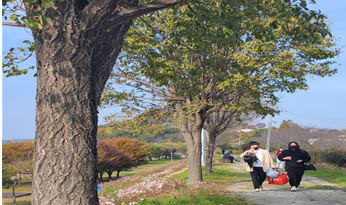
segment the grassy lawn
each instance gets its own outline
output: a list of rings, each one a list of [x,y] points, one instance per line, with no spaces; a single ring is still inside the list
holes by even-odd
[[[315,165],[315,166],[317,169],[317,171],[305,171],[305,175],[316,177],[323,180],[328,182],[333,183],[341,187],[345,190],[346,190],[346,169],[342,170],[338,167],[331,165]]]
[[[16,199],[16,203],[13,203],[13,198],[2,198],[2,204],[5,205],[31,205],[31,196],[25,196],[17,198]]]
[[[202,193],[194,197],[186,197],[182,198],[178,197],[178,198],[165,199],[157,200],[159,199],[148,200],[144,200],[139,202],[138,205],[171,205],[179,203],[180,204],[194,204],[213,205],[217,205],[221,204],[226,205],[240,205],[244,204],[249,205],[249,203],[246,203],[243,199],[237,198],[232,198],[224,196],[215,196],[205,195]]]
[[[27,181],[22,182],[19,187],[16,187],[15,190],[16,193],[31,193],[32,190],[31,187],[26,187],[24,186],[28,186],[32,184],[31,181],[27,180]],[[2,191],[4,193],[12,193],[12,188],[6,189],[7,188],[3,188]]]

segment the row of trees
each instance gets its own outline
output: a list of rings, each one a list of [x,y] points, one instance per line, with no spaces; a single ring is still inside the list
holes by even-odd
[[[143,125],[154,120],[160,118],[161,113],[169,113],[177,118],[178,124],[187,145],[189,161],[189,176],[188,183],[202,180],[201,163],[200,165],[201,142],[200,138],[202,127],[208,131],[209,138],[206,168],[206,173],[212,169],[208,159],[212,159],[215,146],[215,138],[230,124],[236,125],[251,112],[257,115],[273,114],[279,112],[267,106],[278,102],[277,91],[293,92],[298,89],[307,89],[305,74],[322,76],[331,75],[336,71],[327,67],[333,62],[318,63],[315,59],[328,58],[338,55],[338,51],[331,47],[335,46],[333,37],[327,36],[328,26],[324,23],[325,17],[313,11],[308,11],[305,4],[299,5],[289,1],[282,2],[278,1],[265,3],[253,10],[253,2],[237,2],[219,1],[219,4],[209,7],[198,3],[165,10],[164,12],[152,13],[135,20],[125,39],[123,46],[124,52],[120,54],[110,81],[106,88],[102,100],[106,105],[117,104],[123,105],[124,117],[132,118],[130,125],[139,130],[140,119],[144,121]],[[125,89],[120,89],[121,84]]]
[[[279,102],[276,92],[284,91],[292,93],[300,89],[307,89],[306,76],[331,76],[337,72],[329,67],[335,62],[322,60],[336,57],[340,53],[335,47],[335,41],[326,22],[326,16],[317,11],[309,10],[305,0],[248,0],[240,1],[218,0],[166,0],[152,1],[148,0],[58,1],[31,1],[11,5],[13,1],[5,0],[3,4],[5,8],[3,14],[11,13],[10,19],[14,20],[17,26],[26,26],[31,28],[35,43],[29,49],[34,50],[37,61],[37,104],[33,191],[32,204],[98,204],[96,187],[97,169],[96,135],[97,131],[97,108],[101,100],[101,95],[111,74],[114,87],[107,87],[106,93],[112,98],[114,103],[122,105],[127,116],[136,113],[150,114],[153,118],[161,113],[152,114],[151,110],[169,112],[178,119],[178,124],[187,145],[189,162],[189,182],[202,181],[201,160],[201,131],[210,116],[220,119],[219,123],[209,123],[211,136],[217,136],[219,124],[227,123],[227,117],[237,121],[243,116],[251,112],[261,115],[273,114],[279,112],[268,105]],[[13,75],[25,73],[14,66],[14,57],[10,52],[4,65],[4,72]],[[122,84],[133,88],[135,92],[120,91]],[[141,129],[141,122],[133,121],[134,128]],[[63,182],[57,189],[55,184],[56,180]],[[116,61],[117,65],[114,73],[111,72]],[[122,47],[124,52],[118,57]]]

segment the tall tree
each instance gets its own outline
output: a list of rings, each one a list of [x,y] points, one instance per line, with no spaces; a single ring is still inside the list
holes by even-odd
[[[319,13],[306,11],[306,0],[291,1],[247,0],[242,1],[200,0],[172,0],[142,1],[147,4],[138,5],[140,0],[104,0],[100,1],[66,0],[61,1],[41,0],[25,0],[18,8],[16,4],[14,8],[25,12],[25,16],[13,14],[9,17],[17,23],[4,23],[8,25],[26,26],[31,28],[35,43],[29,47],[29,51],[35,50],[37,73],[36,119],[36,130],[34,154],[34,171],[32,204],[98,204],[97,191],[97,156],[96,149],[97,109],[103,89],[121,49],[123,39],[131,24],[131,20],[144,14],[173,6],[183,2],[190,3],[191,15],[198,9],[209,7],[213,8],[208,15],[217,13],[221,15],[208,20],[215,21],[228,19],[219,8],[227,8],[234,14],[227,29],[228,35],[240,37],[244,36],[237,28],[248,24],[251,28],[252,23],[278,16],[280,20],[271,22],[271,27],[252,27],[250,34],[259,39],[264,36],[274,38],[270,29],[281,25],[289,26],[287,20],[294,18],[292,33],[288,34],[295,41],[307,38],[309,42],[313,39],[319,43],[322,39],[312,32],[306,32],[312,30],[316,33],[329,34],[322,19],[325,17]],[[14,66],[14,56],[10,53],[7,57],[10,61],[3,64],[8,75],[13,75],[25,73]],[[334,51],[326,54],[322,48],[319,52],[312,52],[321,59],[335,55]],[[202,26],[200,34],[204,34],[208,24],[202,21],[192,27],[185,27],[189,30],[196,26]],[[194,134],[199,133],[204,120],[197,119],[197,129],[192,130]],[[273,64],[273,75],[285,75],[292,76],[287,72],[276,72]],[[3,6],[11,6],[10,0],[3,0]],[[253,22],[243,20],[247,16],[252,16]],[[327,74],[317,68],[316,74],[322,75]],[[212,31],[218,35],[223,29]],[[207,110],[195,113],[200,116]],[[299,87],[305,87],[304,83],[298,83]],[[310,23],[313,17],[316,18],[314,24]],[[196,42],[201,36],[196,33]],[[302,67],[300,72],[304,72],[306,68]],[[265,47],[258,47],[259,52]],[[231,23],[237,19],[238,24]],[[158,72],[153,70],[153,74]]]
[[[205,7],[198,4],[188,5],[166,10],[164,12],[146,15],[135,21],[124,42],[124,52],[120,57],[111,83],[126,85],[135,90],[132,94],[128,89],[122,93],[118,87],[108,87],[104,95],[114,99],[115,103],[123,105],[126,114],[136,111],[149,114],[154,108],[165,106],[166,111],[170,109],[179,120],[179,126],[187,146],[189,162],[189,177],[188,182],[202,181],[201,160],[201,142],[200,135],[206,119],[211,113],[221,111],[239,111],[246,113],[253,111],[260,115],[278,112],[263,105],[262,99],[271,104],[279,100],[275,93],[281,91],[294,92],[298,89],[307,89],[306,75],[329,76],[335,74],[336,70],[330,68],[332,61],[321,61],[319,60],[333,58],[339,54],[339,50],[335,49],[335,40],[331,36],[323,15],[313,11],[307,11],[306,4],[298,5],[289,1],[269,1],[264,4],[254,1],[220,1],[215,6]],[[105,102],[112,103],[106,96]],[[128,103],[127,99],[133,102]],[[138,110],[133,109],[137,106]]]
[[[142,1],[147,4],[139,4],[139,0],[98,0],[64,0],[60,1],[42,0],[30,0],[18,1],[18,5],[13,5],[11,0],[4,0],[2,5],[12,7],[6,10],[11,13],[10,18],[16,23],[5,23],[5,25],[25,26],[30,27],[35,43],[29,47],[29,51],[35,50],[37,73],[36,118],[36,129],[34,155],[34,168],[32,204],[98,204],[97,187],[97,167],[96,136],[98,120],[97,109],[102,91],[120,51],[123,39],[131,24],[133,19],[144,14],[179,4],[184,0],[172,0]],[[3,64],[9,76],[28,72],[24,70],[20,71],[13,63],[15,57],[11,52],[7,57],[8,61]],[[17,9],[17,13],[12,12]]]

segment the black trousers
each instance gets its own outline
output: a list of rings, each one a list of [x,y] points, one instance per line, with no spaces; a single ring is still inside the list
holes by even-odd
[[[302,167],[300,168],[286,167],[287,174],[289,178],[289,184],[292,186],[298,187],[299,186],[302,179],[302,177],[304,173],[304,168]]]
[[[233,163],[234,157],[232,156],[230,156],[229,159],[231,163]]]
[[[256,188],[260,188],[261,185],[262,187],[262,184],[266,178],[266,173],[264,172],[262,167],[253,167],[253,171],[251,172],[250,173],[255,190]]]

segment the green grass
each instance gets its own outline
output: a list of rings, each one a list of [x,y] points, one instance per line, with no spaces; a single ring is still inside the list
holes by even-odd
[[[327,165],[321,165],[315,164],[315,166],[317,169],[317,171],[305,171],[305,175],[316,177],[325,181],[336,184],[344,189],[346,189],[346,169],[341,170],[340,168],[335,166],[336,165],[325,164]]]
[[[2,204],[5,205],[31,205],[31,195],[29,196],[25,196],[17,198],[16,199],[16,203],[13,203],[13,198],[2,198]]]
[[[142,165],[141,165],[136,168],[131,169],[133,170],[127,171],[120,172],[120,176],[126,176],[135,174],[137,172],[145,170],[149,170],[167,164],[171,162],[171,159],[161,159],[159,160],[153,160],[148,162],[150,163]],[[179,160],[181,159],[173,159],[173,163]],[[117,175],[111,175],[115,177]]]
[[[194,205],[198,204],[209,205],[221,205],[219,204],[228,205],[240,205],[245,204],[249,205],[249,203],[246,203],[243,199],[237,198],[232,198],[224,196],[211,196],[205,195],[202,193],[194,197],[179,198],[163,199],[159,200],[159,199],[148,200],[144,200],[139,202],[138,205],[163,205],[184,204],[189,204]]]
[[[213,166],[213,171],[211,174],[207,175],[203,175],[203,181],[208,183],[212,182],[221,186],[229,186],[233,183],[246,181],[250,181],[251,183],[251,179],[250,176],[248,172],[232,172],[232,170],[225,164],[219,163],[215,163]],[[189,181],[188,180],[188,170],[180,174],[176,175],[178,179],[179,178],[183,177],[185,182]],[[204,167],[201,169],[204,170]]]
[[[20,186],[16,187],[15,190],[16,193],[30,193],[32,192],[32,188],[30,187],[23,187],[26,186],[30,185],[33,183],[30,181],[25,181],[21,183]],[[8,188],[2,188],[2,192],[5,193],[12,193],[12,188],[10,187],[11,188],[6,189]]]

